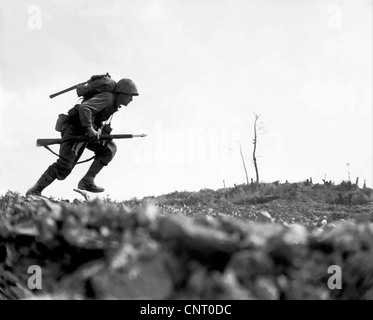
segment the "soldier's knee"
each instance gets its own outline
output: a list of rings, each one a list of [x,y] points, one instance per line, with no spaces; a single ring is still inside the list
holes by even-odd
[[[97,155],[100,161],[105,165],[107,165],[114,157],[117,151],[117,148],[115,144],[116,143],[110,142],[106,147],[104,152],[101,153]]]
[[[117,152],[117,148],[115,144],[112,144],[114,145],[110,147],[111,159],[114,157]]]
[[[117,147],[115,143],[112,141],[106,146],[108,147],[110,154],[111,152],[112,157],[114,157],[117,151]]]
[[[54,165],[54,171],[56,176],[58,180],[64,180],[71,172],[74,166],[74,164],[69,162],[61,161],[57,161]]]

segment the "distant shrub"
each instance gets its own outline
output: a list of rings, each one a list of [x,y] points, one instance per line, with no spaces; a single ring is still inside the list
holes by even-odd
[[[354,191],[352,194],[352,200],[351,198],[352,204],[360,205],[364,205],[369,203],[373,201],[371,194],[369,196],[359,189],[359,190]]]
[[[373,199],[373,190],[369,188],[365,188],[360,191],[362,192],[368,197],[371,199]]]
[[[341,192],[350,191],[359,187],[353,184],[349,181],[342,181],[339,185],[335,186],[335,189]]]
[[[350,205],[365,205],[373,201],[373,199],[364,193],[362,190],[358,189],[359,190],[355,190],[348,192],[339,192],[335,193],[329,192],[325,198],[326,198],[326,202],[331,203],[329,204]]]

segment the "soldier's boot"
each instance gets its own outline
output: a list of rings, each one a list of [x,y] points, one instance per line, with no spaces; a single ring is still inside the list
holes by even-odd
[[[26,196],[34,195],[39,196],[41,196],[41,192],[48,186],[56,179],[55,177],[51,175],[49,169],[47,169],[42,175],[39,179],[34,186],[33,186],[26,192]]]
[[[102,187],[98,186],[94,183],[94,180],[96,176],[101,170],[104,166],[99,160],[94,160],[88,171],[84,177],[79,181],[78,185],[78,189],[83,190],[90,191],[88,192],[99,193],[104,191],[106,190]]]

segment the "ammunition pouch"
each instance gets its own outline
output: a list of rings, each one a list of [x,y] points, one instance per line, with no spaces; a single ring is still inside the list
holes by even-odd
[[[75,104],[74,107],[69,110],[68,113],[69,116],[73,117],[77,115],[78,115],[79,112],[78,111],[79,104]]]
[[[110,124],[106,124],[102,127],[101,132],[101,134],[105,135],[109,135],[112,131],[114,129],[112,129]]]
[[[68,121],[70,117],[69,115],[63,114],[59,114],[56,122],[55,129],[58,132],[62,132],[66,129],[68,125]]]

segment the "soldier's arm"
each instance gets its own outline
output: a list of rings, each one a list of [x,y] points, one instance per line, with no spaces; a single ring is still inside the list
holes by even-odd
[[[87,127],[91,127],[92,125],[92,116],[110,105],[114,102],[114,98],[113,94],[106,92],[104,92],[96,95],[90,99],[84,101],[80,104],[78,108],[80,120],[81,120],[82,126]]]

